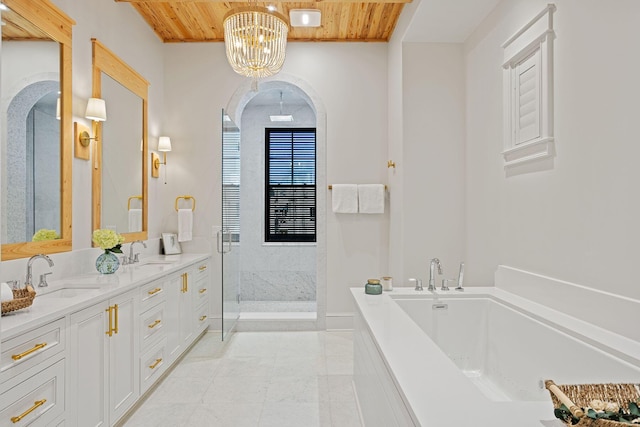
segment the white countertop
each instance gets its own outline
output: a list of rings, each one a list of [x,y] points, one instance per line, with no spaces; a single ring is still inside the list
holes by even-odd
[[[413,412],[412,416],[421,426],[440,427],[459,425],[472,425],[499,427],[524,426],[538,427],[565,426],[554,418],[551,400],[538,402],[534,401],[495,402],[490,400],[477,389],[463,373],[390,297],[429,297],[438,296],[443,298],[497,295],[502,300],[513,304],[520,303],[517,296],[495,288],[466,287],[463,294],[454,291],[442,292],[415,291],[411,288],[398,288],[380,295],[366,295],[363,288],[352,288],[351,292],[356,302],[357,308],[363,316],[393,378],[400,386],[405,399]]]
[[[182,254],[147,257],[138,263],[120,267],[115,274],[103,275],[96,272],[53,281],[45,288],[34,287],[37,294],[31,306],[2,316],[0,324],[0,334],[3,340],[19,335],[31,329],[50,322],[109,298],[141,285],[168,275],[187,266],[208,259],[209,254]],[[82,287],[82,285],[97,286],[96,289],[80,293],[74,297],[57,297],[51,293],[61,288],[72,287]]]

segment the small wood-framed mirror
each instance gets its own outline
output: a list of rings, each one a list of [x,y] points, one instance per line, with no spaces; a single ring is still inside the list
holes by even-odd
[[[103,122],[94,122],[93,129],[95,140],[92,164],[93,173],[92,200],[92,230],[103,228],[113,229],[124,236],[127,242],[147,239],[148,200],[147,177],[148,172],[147,159],[148,138],[147,133],[148,81],[96,39],[92,39],[93,63],[93,97],[104,99],[107,111],[107,120]]]
[[[8,260],[28,257],[39,253],[50,254],[72,250],[72,26],[76,23],[48,0],[2,0],[7,9],[2,11],[2,133],[2,260]]]

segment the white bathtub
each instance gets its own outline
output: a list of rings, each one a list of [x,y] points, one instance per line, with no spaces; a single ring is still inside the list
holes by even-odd
[[[355,386],[366,427],[415,425],[441,427],[474,421],[476,425],[497,426],[541,426],[564,425],[555,421],[548,393],[542,386],[542,379],[552,379],[558,383],[640,382],[640,348],[637,342],[611,333],[495,288],[469,288],[464,294],[451,291],[445,293],[417,292],[410,289],[402,289],[379,296],[364,295],[363,289],[352,289],[357,308],[355,341]]]

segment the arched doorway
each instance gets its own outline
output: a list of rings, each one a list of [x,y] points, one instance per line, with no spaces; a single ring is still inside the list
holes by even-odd
[[[242,239],[238,246],[241,253],[239,265],[239,293],[247,311],[240,304],[241,320],[238,330],[275,329],[325,329],[326,310],[326,111],[324,105],[311,86],[294,76],[279,74],[260,83],[258,92],[252,91],[248,80],[236,90],[228,105],[227,112],[240,128],[241,144],[253,144],[246,148],[247,157],[242,157],[243,179],[242,192],[245,192],[244,182],[252,183],[241,198],[245,203],[240,206],[241,223],[248,230],[241,230]],[[316,243],[296,245],[289,243],[277,245],[265,243],[263,238],[265,223],[261,216],[262,208],[256,208],[257,203],[264,207],[265,194],[261,189],[264,185],[264,144],[265,126],[285,127],[289,124],[268,125],[268,115],[292,112],[295,118],[290,127],[310,127],[311,122],[315,128],[316,160],[315,168],[316,204],[315,212]],[[243,215],[250,205],[253,211],[258,211],[258,215]],[[261,302],[276,304],[261,306]],[[279,111],[281,98],[283,111]],[[243,243],[247,232],[247,244]],[[264,322],[270,319],[277,322]]]

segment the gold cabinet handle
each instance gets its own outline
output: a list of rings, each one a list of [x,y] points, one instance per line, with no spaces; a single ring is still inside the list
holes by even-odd
[[[21,420],[39,407],[46,403],[46,399],[41,399],[43,400],[35,401],[33,406],[21,414],[22,415],[12,417],[11,420],[13,424],[17,423]]]
[[[43,348],[48,344],[46,343],[40,343],[42,344],[37,344],[32,348],[22,353],[15,355],[11,356],[13,360],[19,360],[26,356]]]
[[[208,316],[204,315],[199,318],[199,319],[201,322],[207,318],[207,317]]]
[[[154,369],[161,363],[163,359],[162,358],[158,358],[152,365],[149,365],[150,370],[151,369]]]
[[[113,307],[109,306],[109,308],[105,310],[105,311],[109,313],[108,327],[108,331],[106,333],[110,338],[113,334],[113,313],[112,311]]]
[[[119,314],[118,305],[116,304],[114,304],[115,318],[115,326],[114,333],[117,334],[118,332],[119,327],[118,312]]]
[[[185,293],[188,292],[188,273],[185,273]]]
[[[161,320],[159,319],[157,320],[155,320],[152,324],[148,325],[148,328],[152,329],[157,326],[157,325],[161,323]]]
[[[148,295],[150,295],[151,296],[156,294],[162,290],[161,288],[155,288],[154,290],[148,291]]]
[[[207,269],[207,266],[205,265],[203,265],[199,267],[199,271],[203,271]]]
[[[199,290],[199,293],[202,294],[206,292],[207,290],[207,288],[203,288]]]

